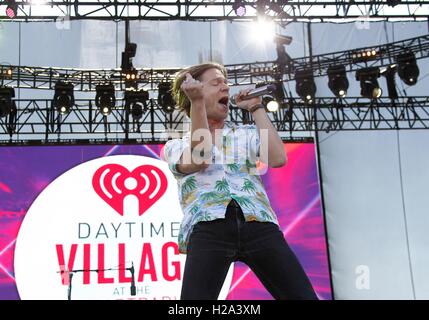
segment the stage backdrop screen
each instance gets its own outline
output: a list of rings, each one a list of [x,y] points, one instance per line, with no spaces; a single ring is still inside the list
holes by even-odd
[[[182,275],[186,256],[178,253],[177,237],[182,216],[177,193],[177,184],[166,164],[161,159],[163,144],[144,145],[0,146],[0,299],[179,299]],[[278,217],[281,229],[293,251],[297,255],[320,299],[332,299],[324,223],[320,194],[314,143],[284,143],[289,162],[282,168],[270,169],[262,177],[272,206]],[[273,299],[245,264],[237,262],[230,268],[219,299]]]

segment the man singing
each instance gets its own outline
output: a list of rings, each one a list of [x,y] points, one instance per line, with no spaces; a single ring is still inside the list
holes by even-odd
[[[179,234],[179,251],[187,254],[181,294],[181,299],[217,299],[231,263],[235,261],[242,261],[248,265],[275,299],[318,299],[311,284],[298,260],[289,247],[279,227],[276,215],[272,209],[261,179],[257,174],[256,163],[258,159],[272,167],[282,167],[287,161],[282,141],[269,119],[259,97],[249,99],[245,97],[250,90],[242,90],[235,98],[238,107],[248,111],[252,115],[256,125],[244,125],[238,126],[226,120],[229,112],[229,92],[226,69],[221,65],[214,63],[205,63],[184,69],[177,75],[173,87],[173,95],[179,107],[191,120],[191,131],[182,138],[168,141],[164,149],[164,157],[178,182],[179,196],[184,215]]]

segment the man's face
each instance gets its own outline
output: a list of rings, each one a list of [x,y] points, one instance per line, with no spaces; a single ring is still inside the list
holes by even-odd
[[[201,76],[200,79],[204,86],[203,89],[205,105],[208,119],[219,120],[226,119],[229,111],[229,87],[225,78],[222,72],[216,68],[206,70]]]

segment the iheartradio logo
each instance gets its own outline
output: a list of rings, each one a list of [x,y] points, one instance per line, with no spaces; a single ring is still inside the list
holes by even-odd
[[[108,164],[99,168],[95,173],[92,180],[92,184],[95,191],[103,200],[122,216],[124,215],[124,201],[127,196],[135,196],[138,200],[138,208],[139,216],[143,215],[147,210],[163,196],[167,189],[168,183],[166,176],[158,167],[150,165],[143,165],[138,167],[131,172],[126,168],[118,164]]]
[[[85,162],[69,169],[49,184],[31,205],[21,225],[14,254],[14,269],[18,291],[21,299],[67,299],[71,288],[71,299],[109,299],[174,300],[180,297],[182,275],[186,256],[179,254],[177,241],[183,213],[179,202],[177,181],[169,170],[167,163],[156,159],[135,155],[114,155]],[[232,268],[219,298],[226,297],[232,278]],[[82,151],[76,147],[76,151],[79,155]],[[134,295],[130,288],[134,285]],[[69,278],[63,275],[74,275]],[[135,272],[131,274],[131,266]]]

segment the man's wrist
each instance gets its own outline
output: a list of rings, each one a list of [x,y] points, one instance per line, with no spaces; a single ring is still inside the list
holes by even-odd
[[[253,114],[256,110],[261,109],[265,109],[264,105],[262,104],[257,104],[253,106],[248,109],[251,114]]]
[[[203,98],[196,98],[198,99],[190,100],[189,99],[190,103],[190,108],[193,109],[205,109],[205,105],[204,100]]]

